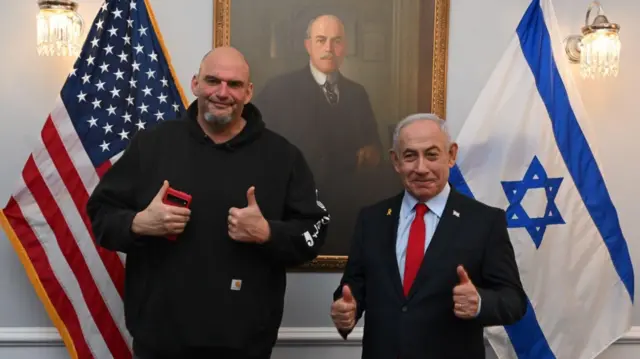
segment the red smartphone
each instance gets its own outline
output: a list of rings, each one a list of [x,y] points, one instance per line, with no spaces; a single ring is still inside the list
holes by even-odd
[[[169,187],[166,192],[163,198],[163,203],[174,206],[189,208],[191,201],[191,195],[174,189]],[[169,235],[166,237],[170,240],[176,240],[178,235]]]

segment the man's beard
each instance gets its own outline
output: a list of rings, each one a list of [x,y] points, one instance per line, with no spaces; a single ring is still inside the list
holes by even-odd
[[[217,116],[209,112],[205,112],[204,117],[205,120],[209,123],[211,123],[218,126],[225,125],[231,122],[233,118],[232,114],[220,116]]]

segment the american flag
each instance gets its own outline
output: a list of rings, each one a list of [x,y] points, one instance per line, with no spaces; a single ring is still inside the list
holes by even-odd
[[[134,135],[163,121],[177,118],[185,108],[186,100],[173,70],[148,0],[107,0],[102,5],[88,32],[82,51],[69,74],[40,133],[40,142],[27,159],[15,190],[0,215],[0,222],[20,258],[35,289],[62,338],[72,358],[132,358],[132,341],[125,326],[123,305],[124,269],[124,256],[98,247],[95,243],[85,208],[88,198],[102,176],[119,157]]]

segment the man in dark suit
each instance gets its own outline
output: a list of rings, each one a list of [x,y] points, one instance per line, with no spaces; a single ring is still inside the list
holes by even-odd
[[[456,192],[448,183],[449,171],[456,161],[457,145],[451,141],[443,121],[433,114],[417,114],[404,119],[397,125],[391,155],[395,170],[400,176],[405,189],[402,193],[362,209],[359,214],[347,265],[339,286],[334,293],[331,315],[335,325],[345,339],[366,311],[362,358],[398,359],[438,358],[480,359],[485,357],[483,327],[513,324],[526,312],[526,296],[521,283],[513,249],[507,230],[505,212],[501,209],[491,207]]]
[[[380,162],[381,144],[373,111],[368,95],[363,86],[345,77],[339,70],[346,53],[347,43],[342,22],[334,15],[321,15],[310,22],[304,44],[310,59],[308,65],[270,80],[253,101],[262,114],[267,127],[279,133],[299,147],[307,159],[311,168],[323,201],[332,212],[332,223],[324,250],[338,255],[339,243],[331,240],[342,233],[348,236],[341,241],[346,241],[352,229],[358,209],[363,205],[358,186],[368,169],[377,166]]]

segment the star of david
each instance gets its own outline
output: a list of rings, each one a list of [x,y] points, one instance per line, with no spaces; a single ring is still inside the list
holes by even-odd
[[[530,235],[537,248],[539,248],[548,225],[565,224],[565,223],[556,205],[555,200],[563,178],[549,178],[544,168],[535,155],[522,180],[518,181],[502,181],[501,183],[506,196],[509,201],[509,205],[506,211],[508,228],[525,228]],[[522,201],[529,189],[536,189],[539,188],[544,188],[546,195],[547,203],[543,217],[533,218],[528,215],[522,205]]]

